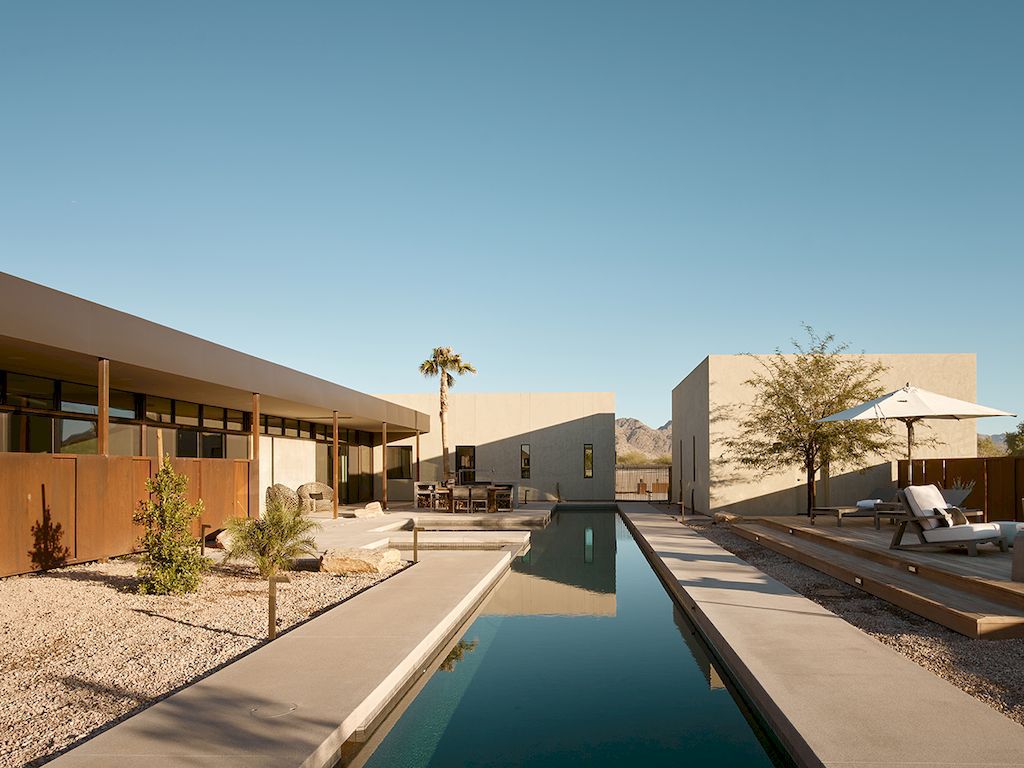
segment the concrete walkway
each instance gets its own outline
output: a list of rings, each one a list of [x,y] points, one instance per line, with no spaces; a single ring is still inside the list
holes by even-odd
[[[805,765],[867,766],[1024,766],[1024,728],[753,567],[646,503],[619,503],[620,509],[636,530],[642,548],[690,616],[704,632],[788,749]]]
[[[273,767],[300,766],[307,768],[332,765],[340,745],[353,733],[375,717],[397,691],[414,679],[449,636],[508,569],[513,548],[500,551],[424,552],[418,564],[344,603],[79,746],[51,763],[59,768],[70,766],[159,768],[163,766]],[[371,532],[356,526],[361,535]]]

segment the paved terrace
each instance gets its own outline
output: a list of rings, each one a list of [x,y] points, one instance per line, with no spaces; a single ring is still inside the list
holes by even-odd
[[[648,504],[620,503],[619,507],[638,532],[641,546],[683,607],[712,642],[736,678],[765,715],[783,742],[803,764],[839,767],[923,766],[1024,766],[1024,728],[699,535]]]

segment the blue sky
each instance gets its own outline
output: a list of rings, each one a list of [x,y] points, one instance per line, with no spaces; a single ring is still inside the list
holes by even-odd
[[[1020,286],[1024,277],[1024,4],[1015,0],[830,2],[365,2],[8,2],[0,10],[0,269],[364,390],[388,392],[434,388],[415,371],[432,346],[450,343],[481,371],[457,386],[464,391],[615,390],[619,412],[658,425],[669,418],[671,388],[708,354],[771,350],[799,334],[801,321],[835,333],[859,352],[977,352],[979,400],[1024,414]],[[1016,424],[1009,419],[981,422],[981,431],[1000,431]]]

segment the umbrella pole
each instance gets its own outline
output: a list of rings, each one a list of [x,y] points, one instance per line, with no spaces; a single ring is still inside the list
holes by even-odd
[[[910,419],[906,420],[907,430],[907,445],[908,467],[908,485],[913,485],[913,474],[912,451],[913,437],[914,431],[913,420]]]

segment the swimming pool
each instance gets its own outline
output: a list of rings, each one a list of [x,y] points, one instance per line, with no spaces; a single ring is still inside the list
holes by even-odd
[[[434,675],[382,738],[380,732],[362,752],[344,764],[355,766],[415,768],[430,766],[636,766],[722,765],[767,766],[785,764],[724,683],[689,621],[679,612],[617,514],[611,511],[556,511],[549,526],[532,534],[530,552],[514,561],[512,569]]]

